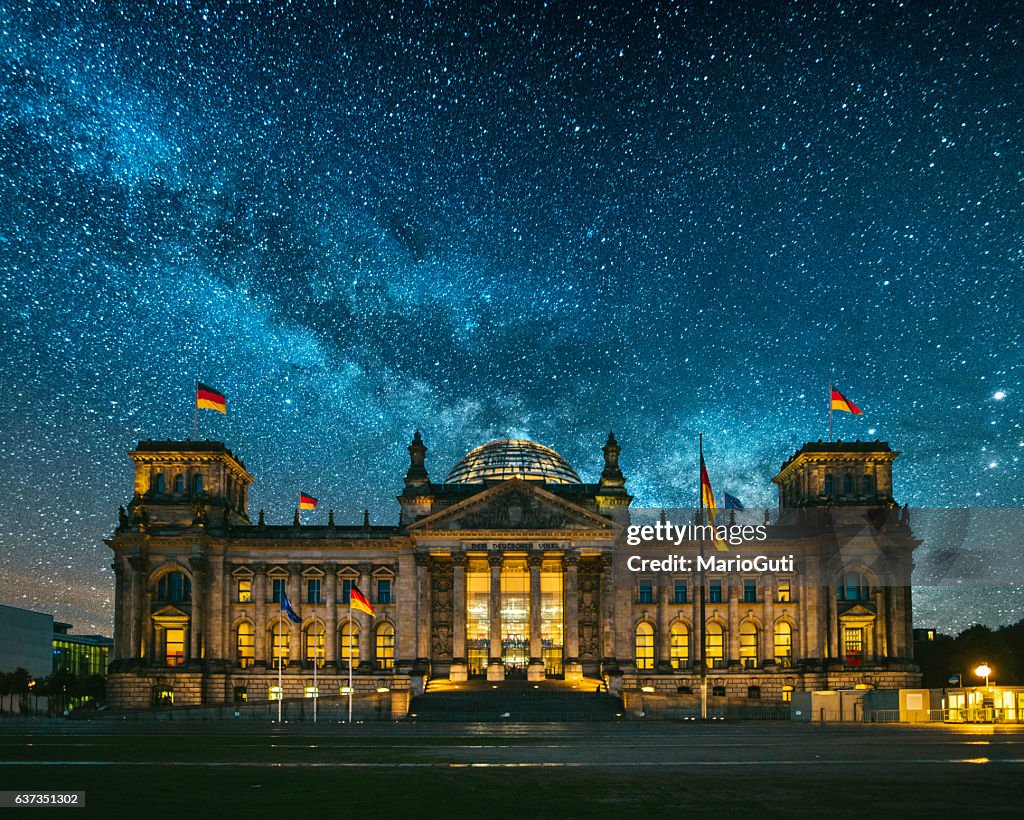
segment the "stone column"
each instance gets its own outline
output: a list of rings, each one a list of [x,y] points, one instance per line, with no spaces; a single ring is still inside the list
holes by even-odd
[[[615,612],[616,614],[617,597],[614,579],[614,566],[606,556],[602,555],[595,560],[600,572],[600,580],[602,611],[602,641],[601,654],[604,666],[611,670],[617,670],[619,653],[617,644],[616,623]],[[627,617],[624,621],[623,633],[631,633],[630,624],[632,619]],[[623,595],[628,599],[632,596],[623,584]],[[631,657],[632,652],[626,651],[622,657]]]
[[[564,673],[566,681],[580,681],[583,676],[583,669],[579,659],[579,602],[578,579],[578,557],[576,553],[568,552],[564,558],[565,575],[564,580],[563,623],[564,645]]]
[[[760,649],[760,657],[762,664],[767,661],[774,661],[775,657],[774,644],[774,623],[775,617],[774,606],[776,591],[776,576],[769,575],[764,577],[763,586],[763,611],[764,615]]]
[[[224,608],[224,558],[220,555],[209,557],[209,603],[207,611],[205,647],[207,660],[225,661],[224,646],[224,637],[226,629],[229,625],[225,625]]]
[[[287,588],[290,601],[297,614],[302,615],[301,575],[302,565],[297,562],[290,562],[288,566],[289,573],[287,581]],[[289,632],[289,647],[288,658],[289,664],[298,664],[302,661],[304,648],[302,644],[302,625],[294,623],[286,614],[284,618],[284,623]]]
[[[671,628],[670,591],[673,586],[672,577],[662,576],[657,585],[658,592],[657,613],[657,640],[656,671],[671,674],[672,670],[671,661]]]
[[[255,563],[253,567],[254,576],[253,584],[254,617],[256,638],[254,666],[268,667],[271,655],[269,644],[267,614],[267,566],[263,563]]]
[[[529,576],[530,634],[529,642],[530,648],[527,675],[529,681],[544,680],[546,676],[543,658],[541,596],[541,571],[543,556],[539,554],[529,554],[528,559]]]
[[[824,587],[825,602],[826,634],[828,638],[828,657],[833,660],[843,660],[840,651],[841,642],[839,634],[840,628],[837,612],[836,590],[829,586]]]
[[[739,663],[740,626],[739,606],[740,580],[734,576],[729,576],[727,581],[729,634],[728,633],[727,663],[730,665]]]
[[[417,612],[416,627],[416,663],[425,666],[429,663],[430,654],[431,616],[429,555],[419,553],[415,554],[417,598],[416,607]]]
[[[131,604],[130,609],[129,632],[130,640],[129,657],[133,659],[141,659],[143,655],[143,634],[149,622],[148,614],[144,612],[143,603],[145,587],[146,559],[138,555],[129,557],[128,562],[131,569],[130,588]]]
[[[337,651],[339,643],[338,630],[338,566],[334,563],[329,563],[324,566],[326,574],[326,584],[325,599],[326,603],[325,624],[325,668],[330,669],[336,668],[337,660]]]
[[[115,561],[110,565],[115,575],[115,607],[114,644],[111,655],[111,661],[118,660],[126,656],[125,648],[126,638],[125,633],[126,597],[124,589],[126,575],[119,556],[115,556]]]
[[[501,589],[500,585],[503,560],[503,555],[499,553],[488,554],[490,573],[489,618],[490,640],[490,656],[487,668],[487,679],[491,681],[499,681],[504,680],[504,667],[502,658],[501,635]]]
[[[189,557],[189,564],[192,574],[192,586],[191,617],[189,627],[189,648],[188,659],[191,664],[202,661],[204,657],[204,630],[206,619],[205,615],[206,599],[207,563],[205,558],[200,554],[194,554]]]
[[[358,641],[360,662],[358,666],[358,670],[372,671],[374,662],[373,653],[373,626],[372,617],[361,611],[353,613],[354,618],[359,624],[359,637]],[[372,602],[371,578],[372,564],[364,562],[357,565],[359,572],[358,588]]]
[[[452,661],[449,674],[450,680],[462,682],[468,680],[468,666],[466,658],[466,568],[467,558],[464,552],[452,552],[453,571],[452,654]]]

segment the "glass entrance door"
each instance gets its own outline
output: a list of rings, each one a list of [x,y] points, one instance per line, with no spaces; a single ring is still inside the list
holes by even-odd
[[[530,621],[529,575],[525,559],[506,558],[501,575],[501,621],[502,657],[506,672],[506,678],[516,678],[525,677],[529,661]]]

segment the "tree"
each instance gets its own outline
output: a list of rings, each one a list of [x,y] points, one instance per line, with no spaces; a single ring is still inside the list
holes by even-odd
[[[12,709],[13,712],[13,700],[16,696],[20,704],[23,697],[28,695],[30,691],[31,674],[24,668],[18,667],[11,675],[11,687]]]

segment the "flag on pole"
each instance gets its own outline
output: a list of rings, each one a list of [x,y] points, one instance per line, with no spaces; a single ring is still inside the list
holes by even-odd
[[[351,583],[349,600],[351,608],[357,609],[371,616],[375,615],[374,607],[358,588],[355,583]]]
[[[741,501],[737,497],[733,496],[726,492],[723,492],[724,501],[723,505],[725,509],[737,510],[738,511],[743,511],[744,507]]]
[[[197,382],[196,408],[201,409],[211,409],[226,415],[226,399],[223,394],[208,386]]]
[[[315,510],[317,506],[317,499],[305,493],[300,493],[300,504],[299,506],[300,510]]]
[[[708,522],[713,528],[717,513],[717,507],[705,463],[701,452],[700,461],[701,489],[701,500],[703,507],[707,510]],[[728,548],[724,542],[716,537],[714,540],[715,548],[719,551],[728,551]]]
[[[301,623],[301,618],[295,611],[288,597],[286,592],[282,589],[280,606],[280,610],[285,613],[290,620],[295,623]]]
[[[851,413],[855,415],[861,415],[862,411],[851,401],[845,397],[836,389],[832,386],[831,391],[831,409]]]

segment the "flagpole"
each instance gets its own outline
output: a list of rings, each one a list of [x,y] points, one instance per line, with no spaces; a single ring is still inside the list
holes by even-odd
[[[199,386],[198,377],[194,381],[193,408],[194,413],[193,426],[193,440],[198,442],[198,384]]]
[[[830,381],[828,391],[829,413],[829,442],[833,442],[833,416],[832,397],[833,385]]]
[[[352,716],[353,704],[352,699],[353,695],[352,646],[353,640],[351,590],[350,588],[349,600],[348,623],[348,720],[350,726],[352,722]]]
[[[315,608],[313,614],[314,640],[314,680],[313,703],[313,719],[314,725],[317,721],[318,680],[318,675],[319,653],[320,649],[319,644],[319,636],[318,623]]]
[[[698,567],[699,571],[699,619],[700,623],[699,636],[700,675],[701,681],[701,720],[707,720],[707,675],[706,652],[706,603],[704,562],[705,552],[705,531],[702,527],[705,523],[704,483],[703,478],[704,464],[702,443],[704,434],[699,433],[699,452],[700,456],[698,485],[699,489],[701,535]]]
[[[282,711],[283,691],[282,674],[283,648],[280,644],[283,637],[283,608],[279,608],[279,615],[278,654],[278,716],[277,721],[280,725],[282,718]]]

